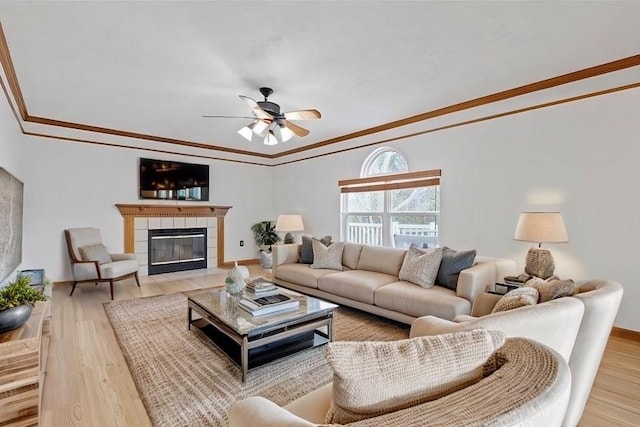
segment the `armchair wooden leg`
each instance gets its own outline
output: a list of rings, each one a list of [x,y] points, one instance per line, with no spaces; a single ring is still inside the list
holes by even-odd
[[[134,275],[136,282],[138,287],[140,287],[140,284],[138,276],[138,272],[136,271]]]
[[[114,293],[113,284],[113,280],[110,280],[109,283],[110,286],[111,300],[115,299],[114,298]]]
[[[76,281],[73,281],[72,286],[71,293],[70,291],[70,296],[72,296],[75,290],[77,283]]]

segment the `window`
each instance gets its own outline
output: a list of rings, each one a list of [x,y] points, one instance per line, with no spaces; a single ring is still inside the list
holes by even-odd
[[[408,247],[412,242],[421,247],[435,247],[438,243],[438,230],[440,210],[440,170],[433,170],[418,172],[408,172],[408,164],[403,155],[393,149],[382,148],[373,152],[364,162],[361,171],[361,178],[339,181],[342,195],[341,206],[341,240],[357,243],[398,247]]]

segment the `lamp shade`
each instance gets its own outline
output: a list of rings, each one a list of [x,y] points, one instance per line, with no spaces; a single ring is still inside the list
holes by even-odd
[[[279,215],[276,225],[276,231],[286,232],[297,231],[303,231],[304,227],[302,217],[301,215]]]
[[[559,212],[522,212],[519,218],[514,235],[515,240],[543,243],[554,243],[569,242],[568,236],[562,216]]]

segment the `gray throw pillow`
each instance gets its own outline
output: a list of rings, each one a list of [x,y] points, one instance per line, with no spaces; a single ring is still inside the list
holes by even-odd
[[[302,236],[302,241],[300,257],[299,262],[306,264],[313,264],[314,258],[312,243],[313,238],[306,236]],[[325,236],[320,239],[314,239],[319,241],[326,246],[330,246],[331,244],[332,236]]]
[[[98,261],[99,265],[100,264],[112,263],[112,259],[105,246],[100,244],[91,245],[83,246],[78,248],[82,261]]]
[[[456,291],[459,274],[462,270],[472,267],[476,256],[476,250],[460,251],[456,251],[448,247],[444,247],[443,250],[442,258],[436,280],[436,284],[455,291]]]

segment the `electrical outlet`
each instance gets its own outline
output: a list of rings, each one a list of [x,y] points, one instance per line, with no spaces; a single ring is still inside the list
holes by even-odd
[[[244,240],[240,240],[239,244],[241,248],[242,247],[244,246]]]

